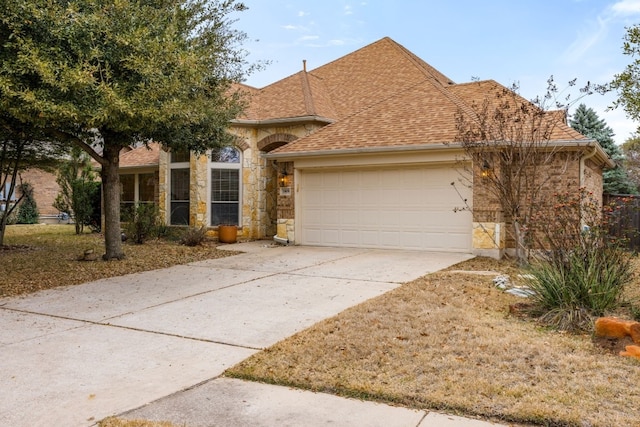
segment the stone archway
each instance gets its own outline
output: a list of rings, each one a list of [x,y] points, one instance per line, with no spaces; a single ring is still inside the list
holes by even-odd
[[[261,227],[265,236],[271,237],[276,235],[278,196],[278,171],[277,164],[272,163],[272,161],[264,159],[263,192],[265,211],[265,217]],[[275,133],[264,138],[257,142],[257,148],[262,152],[269,152],[277,148],[285,145],[299,138],[295,135],[284,133]]]
[[[284,133],[277,133],[268,136],[257,142],[257,146],[260,151],[265,152],[269,152],[279,147],[287,144],[299,138],[295,135]]]

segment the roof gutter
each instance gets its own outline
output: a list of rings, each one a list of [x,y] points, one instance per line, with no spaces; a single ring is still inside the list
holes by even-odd
[[[231,124],[237,126],[248,126],[255,127],[279,125],[283,124],[288,125],[312,122],[318,122],[328,124],[334,123],[336,120],[320,116],[313,115],[304,116],[272,119],[260,120],[234,119],[230,121]]]
[[[463,149],[463,143],[459,142],[454,142],[450,143],[440,143],[416,145],[373,147],[368,147],[311,151],[289,152],[274,152],[263,154],[265,158],[282,160],[300,158],[308,158],[328,156],[336,156],[360,154],[371,154],[393,152],[427,151],[434,150],[458,150]],[[615,167],[615,163],[611,160],[598,143],[594,140],[559,140],[545,143],[544,148],[550,149],[571,148],[593,148],[593,153],[590,157],[597,156],[598,160],[607,168]],[[499,146],[498,142],[495,146]]]
[[[434,150],[459,149],[463,146],[458,143],[436,143],[434,144],[411,145],[401,146],[373,147],[366,147],[346,149],[341,149],[295,152],[271,153],[265,153],[263,157],[274,159],[310,157],[319,157],[333,155],[373,154],[379,153],[392,152],[396,153],[401,152],[417,151]]]

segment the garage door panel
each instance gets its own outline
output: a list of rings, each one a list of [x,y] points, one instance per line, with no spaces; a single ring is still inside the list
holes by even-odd
[[[417,249],[469,252],[471,248],[471,214],[467,212],[454,212],[454,207],[460,207],[463,203],[451,182],[459,178],[452,166],[434,168],[426,167],[320,171],[302,171],[300,175],[299,212],[297,216],[301,230],[301,243],[318,245]],[[457,187],[463,196],[471,201],[470,189]]]

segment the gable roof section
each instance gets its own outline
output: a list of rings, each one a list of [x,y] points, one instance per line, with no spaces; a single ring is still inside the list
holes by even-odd
[[[409,88],[426,79],[431,79],[443,85],[453,84],[451,80],[386,36],[380,40],[309,72],[306,69],[256,91],[255,88],[246,87],[250,98],[250,104],[241,120],[268,120],[310,116],[316,116],[336,120],[342,119],[386,98],[403,89]]]
[[[151,142],[148,146],[141,146],[120,155],[120,168],[152,167],[159,167],[159,158],[160,144]]]
[[[382,148],[395,148],[403,146],[420,146],[428,144],[445,143],[452,141],[452,136],[456,134],[455,122],[453,118],[458,106],[449,99],[443,91],[436,89],[432,81],[424,80],[400,93],[383,100],[351,116],[325,127],[310,135],[303,137],[273,151],[269,154],[306,154],[314,152],[335,152],[343,150]]]
[[[503,92],[510,90],[493,80],[486,80],[455,85],[447,88],[450,93],[459,99],[463,104],[469,108],[465,110],[470,114],[474,114],[472,106],[480,107],[485,102],[492,102],[495,107],[495,102]],[[553,110],[545,112],[547,120],[549,120],[551,133],[549,137],[551,141],[579,141],[583,140],[586,142],[590,140],[569,126],[566,122],[564,111]],[[512,99],[518,103],[534,105],[532,103],[519,95],[515,94],[513,97],[509,96],[506,100]]]

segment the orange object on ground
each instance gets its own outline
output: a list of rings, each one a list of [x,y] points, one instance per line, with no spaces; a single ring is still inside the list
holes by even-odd
[[[636,345],[630,345],[625,347],[625,351],[621,351],[619,354],[620,356],[633,357],[640,359],[640,346]]]
[[[633,321],[627,321],[614,317],[600,317],[595,322],[595,335],[599,337],[618,338],[623,338],[630,335],[635,342],[640,344],[636,339],[640,340],[640,323]]]

